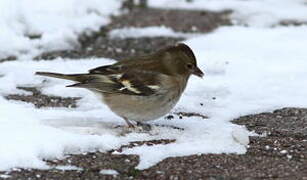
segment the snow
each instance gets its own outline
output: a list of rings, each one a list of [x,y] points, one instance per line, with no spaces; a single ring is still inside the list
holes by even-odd
[[[188,33],[184,33],[176,32],[172,29],[164,26],[151,26],[149,27],[140,28],[132,27],[124,28],[111,30],[108,35],[112,38],[131,38],[150,37],[175,37],[180,38],[181,37],[188,38],[193,37],[198,35],[196,34]]]
[[[106,175],[118,175],[119,174],[116,170],[110,169],[104,169],[100,170],[100,173]]]
[[[121,6],[119,0],[110,1],[106,2],[98,0],[89,0],[85,1],[81,0],[46,0],[42,1],[36,0],[0,0],[0,27],[1,31],[0,38],[0,59],[9,56],[17,56],[20,58],[32,57],[42,52],[55,50],[70,49],[74,46],[78,46],[77,39],[79,34],[86,32],[98,30],[100,26],[107,24],[110,21],[108,16],[112,13],[117,13],[117,9]],[[38,39],[30,39],[29,36],[37,36],[37,35],[42,37]]]
[[[10,178],[12,176],[4,174],[0,174],[0,178],[5,179]]]
[[[87,135],[83,136],[66,132],[56,128],[42,124],[42,120],[45,114],[39,112],[29,105],[23,106],[20,104],[9,103],[1,98],[0,103],[1,125],[0,130],[1,137],[0,160],[1,158],[0,169],[3,170],[14,167],[48,168],[42,160],[42,158],[60,158],[64,156],[63,152],[68,151],[72,153],[76,151],[80,152],[92,149],[94,147],[98,149],[101,148],[107,149],[111,147],[116,147],[119,143],[121,141],[114,136],[108,134],[97,136]]]
[[[216,11],[229,10],[233,10],[234,12],[231,17],[232,17],[234,23],[243,24],[247,24],[251,26],[258,26],[262,27],[275,25],[284,20],[295,20],[300,21],[307,22],[307,8],[305,0],[247,0],[249,1],[243,0],[193,0],[192,2],[188,2],[185,0],[149,0],[149,6],[158,8],[177,9],[190,9],[207,10]]]
[[[150,146],[143,145],[128,149],[123,149],[123,154],[136,154],[140,156],[140,162],[136,168],[146,169],[169,157],[185,156],[194,154],[217,153],[230,153],[245,154],[249,141],[248,136],[255,135],[243,126],[236,125],[230,122],[234,118],[244,115],[273,110],[279,108],[288,106],[297,107],[306,107],[307,85],[307,63],[306,38],[307,26],[270,28],[266,26],[256,27],[246,27],[238,26],[222,27],[211,33],[191,36],[185,41],[194,51],[200,67],[205,73],[204,80],[193,76],[189,81],[188,86],[181,100],[171,113],[182,112],[196,112],[206,115],[209,119],[203,119],[199,117],[176,117],[170,121],[162,118],[149,123],[168,125],[184,128],[184,131],[165,127],[155,127],[149,132],[125,132],[120,128],[113,128],[117,125],[125,125],[124,121],[115,115],[91,92],[84,89],[72,88],[65,88],[73,82],[43,77],[33,75],[37,71],[47,71],[67,73],[82,73],[94,67],[114,63],[112,59],[98,58],[71,60],[59,58],[52,61],[34,61],[31,57],[39,51],[35,43],[41,43],[44,47],[42,51],[53,47],[41,40],[31,40],[25,37],[24,32],[40,33],[62,49],[67,39],[75,39],[79,33],[97,29],[108,20],[108,16],[118,5],[112,0],[113,7],[99,6],[100,1],[79,1],[67,0],[60,6],[58,1],[44,1],[45,5],[35,1],[33,8],[29,1],[20,1],[19,6],[12,6],[11,1],[0,1],[0,10],[10,7],[14,10],[0,11],[4,18],[0,19],[0,26],[5,35],[0,35],[2,55],[18,53],[23,55],[23,60],[0,63],[0,171],[16,168],[28,168],[51,169],[42,159],[60,159],[70,154],[98,151],[104,152],[112,149],[116,149],[135,141],[167,139],[177,139],[174,143]],[[81,97],[77,108],[35,108],[33,104],[17,101],[8,101],[4,97],[9,94],[32,94],[17,88],[18,86],[37,87],[45,94],[66,97]],[[265,10],[279,15],[274,21],[286,17],[301,20],[305,18],[304,13],[299,14],[303,7],[298,0],[289,2],[285,0],[277,6],[261,9],[265,3],[275,3],[273,0],[250,2],[257,5],[253,10],[246,9],[246,13],[259,10],[257,18],[267,19]],[[151,36],[178,36],[177,32],[165,27],[150,27],[142,29],[138,28],[123,29],[111,32],[112,36],[125,38],[134,33],[140,35],[134,37]],[[216,5],[217,9],[230,5],[240,8],[239,4],[246,4],[245,1],[237,1],[231,0],[220,4],[216,1],[207,1],[210,8]],[[60,20],[49,26],[41,27],[43,23],[52,19],[59,18],[58,14],[62,14]],[[195,0],[191,7],[187,6],[185,8],[205,8],[200,1]],[[283,11],[282,6],[288,6],[295,10],[285,12],[285,17],[277,13]],[[103,13],[87,14],[91,8]],[[106,21],[97,22],[98,17],[104,17]],[[27,23],[21,23],[19,18],[23,16]],[[80,2],[83,6],[70,6]],[[241,18],[250,18],[246,15],[241,13]],[[72,48],[71,44],[66,44],[68,48]],[[173,3],[173,7],[181,5]],[[149,1],[153,6],[155,1]],[[160,0],[155,4],[164,2]]]
[[[84,169],[75,166],[67,165],[65,166],[56,166],[55,169],[66,171],[68,170],[71,171],[81,171]]]

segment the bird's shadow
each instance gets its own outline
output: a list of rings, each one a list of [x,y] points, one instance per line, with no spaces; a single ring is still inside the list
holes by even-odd
[[[147,133],[151,134],[154,128],[155,129],[170,129],[174,130],[183,131],[184,129],[179,127],[168,125],[157,124],[137,123],[135,128],[129,128],[124,124],[119,124],[119,122],[105,122],[100,120],[102,119],[98,118],[84,118],[68,117],[64,117],[66,118],[50,119],[45,119],[41,122],[45,125],[49,126],[66,131],[79,134],[96,135],[101,135],[108,134],[120,136],[125,135],[129,133]]]
[[[68,117],[64,117],[66,118],[50,119],[45,119],[41,122],[45,125],[49,126],[66,131],[75,133],[80,134],[89,134],[96,135],[111,134],[116,135],[120,134],[119,129],[113,128],[119,124],[117,123],[108,122],[104,122],[99,118],[86,118]]]

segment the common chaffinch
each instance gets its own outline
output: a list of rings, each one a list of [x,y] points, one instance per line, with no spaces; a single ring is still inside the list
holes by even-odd
[[[86,74],[63,74],[47,72],[36,72],[36,74],[46,76],[70,80],[78,83],[66,87],[76,87],[88,89],[102,95],[102,101],[116,114],[124,119],[130,128],[135,126],[129,120],[140,122],[156,119],[166,114],[175,106],[182,94],[187,84],[188,80],[191,74],[201,77],[205,74],[197,67],[196,59],[193,52],[187,45],[180,43],[180,44],[162,49],[150,55],[125,59],[111,65],[102,66],[92,69]]]

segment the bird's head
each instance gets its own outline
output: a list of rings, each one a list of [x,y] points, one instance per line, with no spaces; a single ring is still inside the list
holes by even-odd
[[[194,54],[192,50],[186,45],[182,43],[178,44],[179,45],[169,47],[165,49],[160,50],[160,52],[162,56],[161,60],[163,65],[169,74],[174,75],[184,75],[188,77],[191,75],[195,75],[199,77],[203,77],[204,74],[197,65],[196,59]]]

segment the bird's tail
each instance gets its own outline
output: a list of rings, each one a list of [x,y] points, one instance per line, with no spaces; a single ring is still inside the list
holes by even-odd
[[[46,72],[37,72],[34,74],[38,75],[51,77],[56,78],[70,80],[79,82],[83,82],[84,80],[88,78],[88,74],[62,74],[58,73]]]

